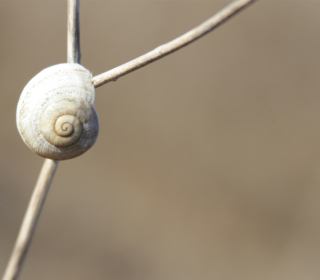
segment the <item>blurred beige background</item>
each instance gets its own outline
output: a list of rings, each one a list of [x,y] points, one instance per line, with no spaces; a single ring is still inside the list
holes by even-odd
[[[47,200],[20,280],[46,279],[179,280],[319,279],[320,239],[320,54],[320,2],[308,0],[260,0],[212,33],[184,49],[96,90],[96,105],[101,125],[98,141],[92,149],[81,157],[61,163]],[[28,81],[42,69],[66,61],[66,1],[32,1],[0,0],[0,112],[2,120],[0,142],[0,273],[4,271],[43,160],[31,152],[22,142],[15,127],[15,110],[20,93]],[[85,1],[81,1],[81,32],[82,64],[96,75],[130,60],[179,35],[203,21],[226,5],[229,1]]]

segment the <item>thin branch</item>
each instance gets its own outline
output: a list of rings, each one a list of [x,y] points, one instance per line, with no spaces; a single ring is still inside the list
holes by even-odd
[[[36,185],[35,187],[21,226],[17,239],[5,272],[2,280],[14,280],[18,279],[21,270],[29,248],[31,243],[32,239],[40,214],[52,181],[55,173],[58,166],[58,161],[46,159],[43,166]]]
[[[236,0],[227,6],[215,15],[210,18],[206,21],[186,33],[175,39],[167,43],[162,45],[147,53],[139,57],[117,67],[99,75],[93,77],[92,81],[95,87],[98,87],[111,81],[116,81],[118,78],[138,69],[163,57],[187,45],[205,35],[220,25],[243,9],[250,4],[251,4],[257,0]]]
[[[67,62],[70,63],[78,63],[80,64],[81,57],[80,46],[80,38],[79,17],[79,0],[68,0],[68,20],[67,49]]]
[[[173,52],[185,46],[211,31],[241,10],[256,0],[236,0],[212,17],[197,27],[172,41],[157,48],[131,61],[93,78],[94,87],[98,87],[144,66]],[[58,166],[58,161],[46,159],[43,166],[29,204],[19,233],[5,272],[2,280],[17,280],[25,259],[33,237],[46,197]],[[68,0],[68,63],[80,63],[79,24],[79,0]]]
[[[43,206],[48,192],[56,172],[59,161],[49,159],[45,159],[44,163],[29,203],[14,247],[2,280],[17,280],[28,252]],[[80,55],[79,32],[79,0],[68,0],[68,48],[67,61],[70,63],[80,63],[81,53]]]

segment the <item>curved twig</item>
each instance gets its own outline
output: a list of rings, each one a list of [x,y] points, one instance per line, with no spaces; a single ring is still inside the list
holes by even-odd
[[[165,56],[187,45],[205,35],[220,25],[243,9],[250,4],[251,4],[257,0],[236,0],[230,4],[213,16],[198,26],[194,28],[186,33],[171,41],[158,47],[151,51],[139,57],[117,67],[99,75],[93,77],[92,82],[96,88],[111,81],[117,80],[118,78],[136,70]]]

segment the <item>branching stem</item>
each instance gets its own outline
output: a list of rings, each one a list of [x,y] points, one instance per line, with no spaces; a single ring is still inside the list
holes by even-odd
[[[135,59],[95,77],[92,80],[96,88],[142,67],[171,53],[181,48],[198,39],[214,29],[231,17],[250,4],[257,0],[236,0],[227,6],[215,15],[193,29],[179,37]],[[58,166],[58,161],[46,159],[44,163],[21,226],[18,236],[2,280],[17,280],[25,259],[33,237],[46,197]],[[68,42],[67,61],[70,63],[80,63],[81,53],[80,55],[79,30],[79,0],[68,0]]]

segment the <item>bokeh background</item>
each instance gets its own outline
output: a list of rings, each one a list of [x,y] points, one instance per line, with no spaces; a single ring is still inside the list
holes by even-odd
[[[261,0],[204,38],[161,60],[97,89],[96,104],[101,126],[98,141],[92,149],[79,158],[61,162],[46,202],[30,251],[20,278],[26,280],[47,279],[175,280],[248,279],[319,279],[320,241],[320,78],[320,2],[308,0]],[[15,110],[21,90],[33,76],[46,67],[66,61],[66,1],[34,1],[0,0],[0,112],[1,116],[0,151],[0,273],[4,271],[43,160],[31,152],[21,140],[15,125]],[[81,34],[82,64],[96,75],[128,61],[185,32],[203,21],[226,5],[229,1],[83,1],[81,5]]]

